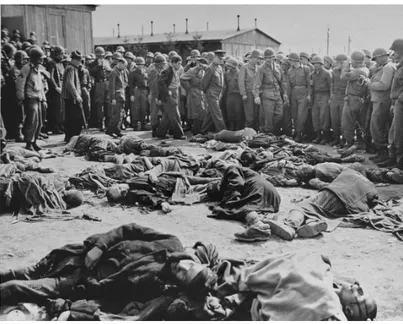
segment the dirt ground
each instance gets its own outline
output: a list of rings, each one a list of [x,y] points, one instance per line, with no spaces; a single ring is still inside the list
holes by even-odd
[[[242,223],[207,218],[208,208],[202,204],[191,206],[174,206],[171,213],[154,212],[144,215],[136,207],[125,209],[119,206],[110,207],[105,200],[96,198],[89,192],[85,192],[86,203],[71,212],[79,214],[85,212],[99,217],[103,222],[95,222],[84,220],[49,220],[33,223],[17,222],[9,215],[0,215],[0,270],[25,266],[35,263],[53,249],[69,243],[80,243],[89,235],[107,231],[122,224],[133,222],[177,235],[187,247],[198,241],[215,244],[223,257],[258,260],[270,254],[302,250],[307,253],[319,251],[330,256],[336,277],[341,279],[358,280],[365,291],[372,295],[378,303],[378,320],[403,320],[403,282],[401,278],[403,266],[403,244],[394,235],[369,229],[341,228],[314,239],[296,239],[290,243],[274,237],[267,242],[250,244],[237,242],[232,234],[243,229]],[[95,162],[88,162],[82,157],[65,156],[43,161],[42,166],[52,166],[63,178],[77,173]],[[292,199],[313,195],[316,191],[297,188],[278,188],[282,198],[280,217],[287,215],[292,205]],[[62,135],[57,135],[39,143],[42,147],[51,149],[56,152],[61,152],[64,144]],[[403,197],[403,185],[378,188],[381,197]],[[185,152],[197,154],[206,151],[195,144],[184,141],[176,141],[171,143],[183,148]],[[151,141],[149,132],[135,134],[146,140]],[[9,143],[10,146],[23,144]],[[399,206],[403,213],[403,205]]]

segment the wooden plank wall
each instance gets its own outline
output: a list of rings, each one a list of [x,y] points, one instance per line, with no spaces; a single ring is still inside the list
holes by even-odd
[[[279,44],[263,34],[258,32],[251,31],[246,33],[232,37],[228,39],[222,41],[223,47],[227,54],[233,56],[244,56],[248,52],[255,48],[263,50],[268,47],[272,47],[276,52],[279,48]]]
[[[57,19],[64,21],[63,27],[64,39],[60,45],[64,46],[70,51],[77,49],[83,53],[90,53],[93,49],[92,16],[92,10],[86,6],[45,6],[23,5],[1,5],[1,17],[25,16],[25,23],[24,30],[20,30],[23,34],[29,36],[30,31],[35,31],[37,36],[38,43],[42,44],[43,41],[47,40],[51,43],[51,36],[56,34],[50,30],[53,26],[50,15],[55,15],[65,17]]]

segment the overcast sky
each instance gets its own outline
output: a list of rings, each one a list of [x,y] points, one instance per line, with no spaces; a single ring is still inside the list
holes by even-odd
[[[185,18],[189,18],[189,32],[206,30],[206,22],[209,21],[209,30],[214,30],[237,28],[237,15],[240,14],[241,28],[252,28],[254,24],[254,18],[258,18],[258,27],[262,30],[282,43],[281,49],[285,52],[294,51],[301,51],[314,52],[326,55],[326,30],[330,27],[330,54],[334,55],[346,51],[348,36],[351,35],[351,50],[367,48],[372,50],[378,47],[389,47],[394,39],[403,36],[403,6],[395,5],[378,6],[374,5],[328,5],[322,6],[314,5],[166,5],[100,5],[93,14],[94,36],[113,36],[113,28],[117,36],[117,23],[120,23],[120,32],[122,36],[140,34],[143,25],[145,34],[150,33],[150,21],[154,20],[154,33],[170,32],[176,23],[176,32],[185,31]]]

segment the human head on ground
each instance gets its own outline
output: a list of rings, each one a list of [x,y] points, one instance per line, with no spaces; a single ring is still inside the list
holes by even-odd
[[[314,167],[312,165],[306,164],[304,164],[297,169],[296,172],[297,179],[303,182],[308,182],[315,177]]]
[[[106,190],[106,195],[108,202],[113,203],[118,203],[123,201],[123,200],[126,196],[129,190],[130,189],[128,184],[115,184]]]
[[[349,321],[360,321],[375,320],[377,313],[377,305],[374,299],[367,295],[366,295],[358,282],[354,282],[353,284],[347,283],[342,283],[340,287],[335,290],[340,300],[344,313]]]

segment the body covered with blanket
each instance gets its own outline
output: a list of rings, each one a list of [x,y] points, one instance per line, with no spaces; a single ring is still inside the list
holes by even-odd
[[[232,219],[242,221],[248,213],[252,211],[265,212],[278,212],[281,200],[280,195],[274,186],[255,171],[235,165],[230,165],[225,171],[222,181],[217,186],[212,185],[209,191],[209,195],[212,199],[220,197],[219,205],[214,208],[212,214],[208,217]]]

